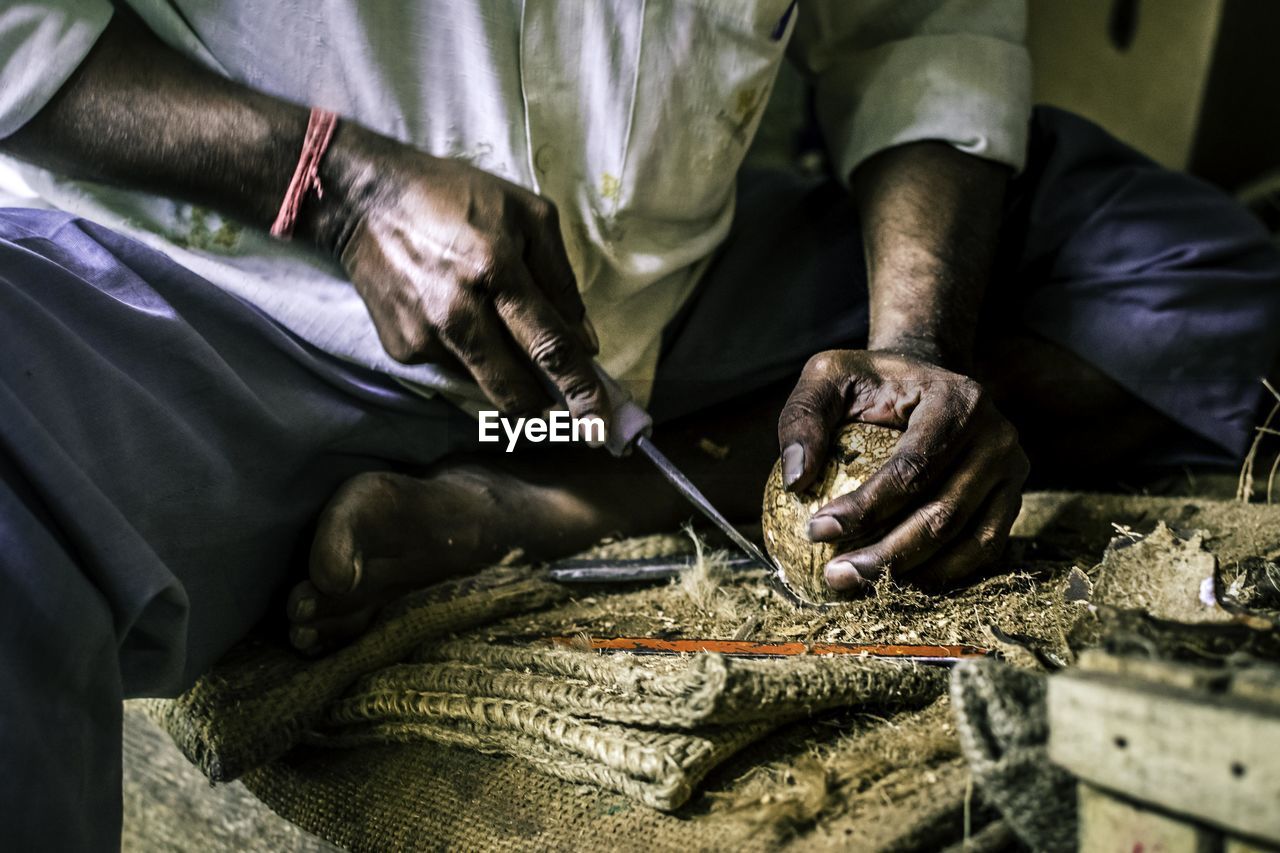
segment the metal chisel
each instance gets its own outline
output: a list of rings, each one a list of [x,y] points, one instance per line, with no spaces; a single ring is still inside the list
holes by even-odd
[[[597,364],[596,369],[609,396],[613,414],[605,446],[611,454],[617,457],[627,456],[634,450],[638,451],[653,463],[664,478],[750,558],[766,568],[773,569],[775,565],[753,542],[739,532],[709,501],[700,491],[650,440],[653,422],[648,413],[614,380]]]
[[[695,558],[690,556],[602,560],[577,558],[556,561],[549,566],[548,574],[551,580],[562,583],[575,584],[619,584],[653,582],[677,578],[695,565]],[[748,569],[756,566],[755,559],[747,556],[729,557],[722,565],[729,570]]]

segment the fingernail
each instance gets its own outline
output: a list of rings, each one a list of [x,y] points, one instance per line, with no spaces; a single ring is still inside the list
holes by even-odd
[[[290,633],[292,642],[295,647],[301,649],[306,649],[312,647],[318,641],[319,637],[318,633],[315,629],[307,627],[294,627]]]
[[[782,454],[782,469],[784,484],[789,489],[802,476],[804,467],[805,455],[803,446],[797,443],[787,445]]]
[[[600,350],[600,344],[598,334],[590,318],[584,313],[581,323],[581,326],[586,336],[592,354],[598,354]]]
[[[297,601],[294,607],[294,617],[299,620],[306,621],[313,618],[317,609],[317,599],[308,597]]]
[[[823,541],[838,538],[844,533],[838,520],[830,516],[813,517],[809,522],[807,530],[808,538],[812,541]]]
[[[824,568],[824,577],[828,585],[833,589],[846,592],[858,592],[865,591],[868,585],[861,576],[855,566],[847,560],[839,559],[829,562]]]

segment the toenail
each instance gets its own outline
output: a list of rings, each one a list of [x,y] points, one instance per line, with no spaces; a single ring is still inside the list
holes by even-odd
[[[363,570],[363,559],[361,554],[357,552],[352,559],[352,581],[347,592],[353,592],[359,585],[362,578]]]
[[[306,649],[312,647],[318,641],[319,637],[318,633],[315,629],[307,627],[294,627],[290,632],[293,645],[300,649]]]
[[[297,601],[294,606],[294,615],[295,619],[304,621],[312,619],[315,615],[317,608],[317,600],[311,596]]]

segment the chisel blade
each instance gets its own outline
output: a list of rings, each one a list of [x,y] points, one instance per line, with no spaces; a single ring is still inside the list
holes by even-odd
[[[752,542],[738,531],[708,500],[700,491],[669,459],[656,448],[647,436],[641,435],[635,442],[634,446],[650,460],[664,477],[691,503],[732,541],[743,552],[762,566],[771,570],[775,569],[773,562]]]

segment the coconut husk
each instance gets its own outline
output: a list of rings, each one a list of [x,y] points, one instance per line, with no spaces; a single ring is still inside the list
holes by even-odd
[[[837,545],[810,541],[807,535],[807,526],[813,513],[840,496],[854,492],[889,460],[897,446],[902,433],[889,428],[861,423],[846,424],[839,432],[822,475],[808,488],[799,492],[789,492],[783,485],[781,462],[776,463],[765,485],[762,521],[766,549],[778,565],[780,579],[789,590],[804,602],[819,604],[842,600],[842,596],[826,584],[823,567],[838,553]]]

